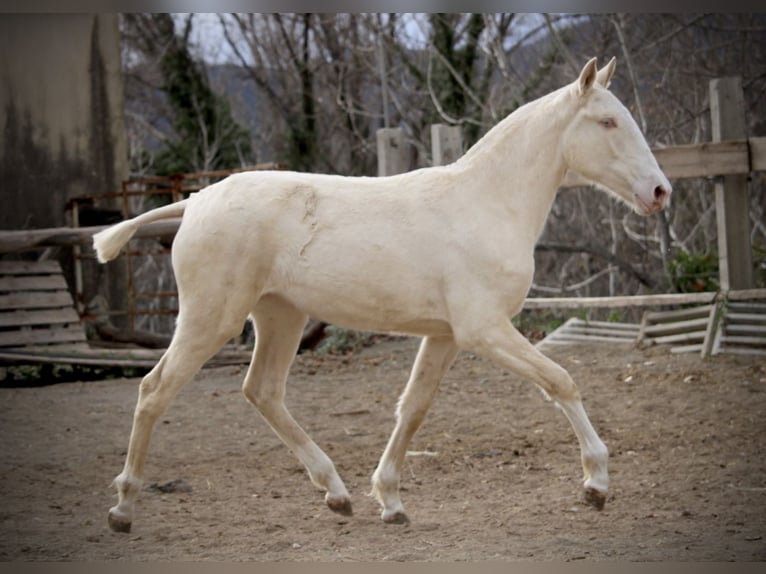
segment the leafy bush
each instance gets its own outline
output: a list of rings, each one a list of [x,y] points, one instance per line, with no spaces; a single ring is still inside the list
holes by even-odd
[[[694,292],[715,291],[719,290],[718,257],[716,251],[704,254],[680,252],[669,262],[668,267],[672,286],[678,292]]]

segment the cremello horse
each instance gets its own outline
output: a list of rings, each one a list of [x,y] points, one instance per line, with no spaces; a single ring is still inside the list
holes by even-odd
[[[439,384],[460,348],[476,353],[536,383],[563,409],[580,443],[586,500],[598,509],[604,505],[608,486],[607,449],[588,420],[576,385],[566,371],[538,351],[513,327],[510,319],[521,310],[534,273],[534,247],[566,171],[572,170],[608,189],[644,216],[662,209],[672,190],[629,111],[606,89],[615,68],[614,59],[598,71],[595,57],[584,66],[578,80],[516,110],[491,130],[456,163],[388,177],[366,178],[284,172],[252,172],[233,175],[181,201],[141,215],[95,234],[94,245],[101,263],[112,259],[140,226],[159,219],[184,216],[173,245],[172,260],[178,287],[180,309],[173,341],[154,369],[141,382],[124,470],[115,479],[120,501],[109,511],[109,524],[115,531],[130,531],[153,426],[180,388],[230,339],[238,334],[249,313],[257,333],[254,355],[243,385],[243,393],[305,466],[313,483],[323,491],[330,510],[351,515],[350,497],[330,458],[316,445],[291,416],[284,404],[286,378],[308,316],[353,329],[404,333],[423,337],[412,372],[398,405],[396,425],[372,478],[372,492],[381,505],[384,522],[408,522],[399,494],[399,479],[408,443],[423,420]]]

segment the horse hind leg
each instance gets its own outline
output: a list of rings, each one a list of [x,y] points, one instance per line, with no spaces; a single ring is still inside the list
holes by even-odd
[[[252,403],[274,431],[305,466],[313,483],[325,492],[325,502],[332,511],[345,515],[352,515],[352,509],[349,494],[332,461],[314,442],[291,416],[284,403],[286,383],[288,372],[297,351],[307,316],[283,299],[276,296],[267,296],[260,301],[252,313],[256,334],[256,342],[253,359],[243,384],[243,392],[248,401]]]
[[[232,313],[231,305],[218,314],[216,326],[209,325],[205,319],[211,315],[199,316],[194,313],[199,307],[190,303],[181,307],[175,332],[170,345],[157,364],[143,379],[140,385],[128,450],[123,470],[114,480],[118,493],[118,503],[109,510],[108,522],[111,529],[117,532],[129,532],[132,524],[135,502],[142,486],[144,469],[152,431],[157,420],[165,411],[176,394],[195,374],[228,340],[237,335],[244,322],[246,311],[241,314]]]

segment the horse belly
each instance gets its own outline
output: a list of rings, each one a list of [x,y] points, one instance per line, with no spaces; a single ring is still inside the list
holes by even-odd
[[[280,294],[311,317],[340,326],[360,330],[401,333],[425,336],[450,334],[450,328],[444,302],[436,283],[426,273],[413,276],[408,265],[401,269],[371,266],[369,259],[366,264],[360,267],[337,265],[316,269],[304,269],[303,273],[295,276],[279,290]]]

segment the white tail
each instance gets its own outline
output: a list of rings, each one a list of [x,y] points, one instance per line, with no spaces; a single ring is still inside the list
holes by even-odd
[[[187,200],[171,204],[155,209],[131,219],[122,222],[97,233],[93,238],[93,244],[99,263],[105,263],[117,257],[121,249],[133,236],[140,227],[154,221],[182,216],[186,207]]]

